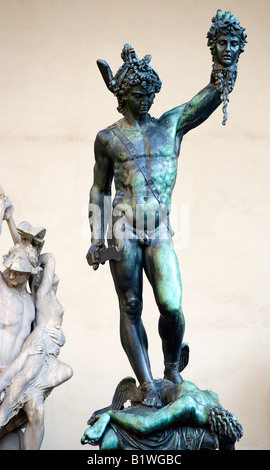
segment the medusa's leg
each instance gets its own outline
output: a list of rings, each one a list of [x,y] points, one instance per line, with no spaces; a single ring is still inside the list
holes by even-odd
[[[100,448],[102,450],[106,450],[119,449],[120,447],[118,438],[114,430],[108,426],[107,429],[106,429],[101,441]]]
[[[176,399],[176,401],[164,407],[153,412],[149,410],[148,414],[139,415],[131,412],[129,414],[126,409],[125,412],[111,410],[107,412],[111,416],[111,421],[117,424],[123,428],[139,434],[146,435],[154,432],[158,432],[173,426],[184,426],[203,427],[208,424],[208,418],[207,411],[210,406],[202,401],[201,403],[196,399],[188,395],[182,395],[180,399]],[[203,391],[202,396],[203,399]]]
[[[98,418],[96,422],[90,427],[86,429],[81,439],[81,443],[84,444],[89,444],[96,445],[98,442],[102,437],[110,421],[110,417],[108,413],[102,413]]]

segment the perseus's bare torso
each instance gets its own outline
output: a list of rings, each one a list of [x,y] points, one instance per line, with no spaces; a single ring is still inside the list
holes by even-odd
[[[159,198],[168,215],[170,211],[171,198],[176,179],[177,172],[178,158],[181,140],[176,138],[174,130],[167,122],[161,122],[154,119],[150,119],[147,127],[143,130],[133,127],[126,126],[124,119],[117,124],[121,130],[134,146],[137,154],[136,159],[142,163],[146,170],[148,177],[152,179],[159,194]],[[150,188],[137,164],[117,137],[116,136],[111,139],[108,151],[110,158],[113,163],[113,171],[115,186],[115,196],[113,204],[115,214],[124,212],[126,218],[131,224],[144,222],[155,221],[156,226],[158,226],[160,206],[156,198]]]

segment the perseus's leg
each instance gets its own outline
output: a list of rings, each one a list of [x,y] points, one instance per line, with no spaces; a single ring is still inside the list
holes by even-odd
[[[169,236],[164,239],[153,239],[145,251],[145,270],[148,278],[152,286],[157,304],[160,313],[159,326],[159,333],[161,338],[165,364],[164,377],[176,384],[182,381],[179,371],[179,362],[181,346],[185,328],[185,323],[182,308],[182,287],[179,267],[177,258],[173,248],[173,243]]]
[[[123,248],[122,257],[120,261],[110,261],[110,267],[119,301],[120,313],[120,332],[121,342],[138,380],[141,384],[152,379],[148,354],[148,345],[146,333],[141,319],[142,309],[142,251],[137,241],[125,239],[121,241],[121,248]]]

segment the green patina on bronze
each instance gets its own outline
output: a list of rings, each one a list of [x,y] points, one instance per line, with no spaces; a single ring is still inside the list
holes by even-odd
[[[224,14],[218,10],[207,36],[213,59],[213,66],[210,82],[189,101],[165,113],[160,118],[153,118],[149,113],[155,97],[161,88],[161,81],[155,70],[150,66],[151,56],[147,55],[140,60],[129,43],[124,46],[122,53],[123,64],[114,76],[107,62],[98,59],[97,63],[107,87],[118,99],[118,111],[124,115],[122,119],[98,133],[95,142],[94,182],[90,192],[90,206],[91,246],[87,255],[87,262],[97,270],[102,259],[106,261],[105,237],[110,213],[107,206],[110,199],[112,182],[115,186],[115,197],[111,204],[113,210],[112,223],[108,245],[121,255],[119,260],[110,259],[110,267],[119,301],[121,342],[143,393],[142,404],[151,410],[161,408],[164,404],[152,375],[149,357],[147,336],[142,322],[143,282],[144,271],[152,287],[159,314],[159,330],[164,358],[164,379],[177,386],[184,383],[180,373],[181,346],[184,334],[185,322],[182,310],[182,291],[180,271],[172,240],[173,233],[169,221],[172,193],[176,182],[178,163],[182,139],[191,130],[203,123],[218,107],[223,100],[224,125],[227,119],[228,94],[232,91],[236,79],[239,56],[246,42],[246,36],[238,21],[229,11]],[[100,219],[94,216],[93,207],[97,207],[101,215]],[[99,426],[108,419],[107,415],[99,422]],[[177,408],[182,409],[177,398]],[[136,422],[142,418],[135,417]],[[163,408],[160,415],[164,416]]]
[[[144,406],[134,406],[121,410],[107,410],[95,415],[92,419],[92,426],[87,429],[82,438],[82,443],[95,445],[99,444],[102,450],[120,449],[133,450],[137,449],[144,450],[151,450],[160,449],[164,450],[193,449],[212,449],[229,450],[234,448],[234,442],[242,437],[242,428],[234,415],[226,410],[220,405],[218,397],[213,391],[201,390],[192,382],[184,381],[180,384],[176,385],[164,380],[156,381],[156,385],[164,404],[163,408],[154,410]]]

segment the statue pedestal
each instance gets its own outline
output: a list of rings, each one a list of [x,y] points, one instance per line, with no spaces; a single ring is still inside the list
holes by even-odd
[[[86,430],[82,438],[82,444],[98,445],[101,450],[131,450],[135,451],[178,450],[234,450],[236,441],[242,437],[242,428],[234,415],[223,408],[220,404],[216,393],[206,390],[201,390],[191,382],[185,381],[176,385],[166,380],[154,380],[163,406],[160,408],[150,407],[142,404],[144,398],[141,394],[140,403],[136,402],[140,396],[140,387],[136,387],[134,378],[128,377],[121,381],[116,389],[112,403],[109,407],[96,411],[89,420],[90,427]],[[131,401],[131,406],[124,408],[126,402]]]

